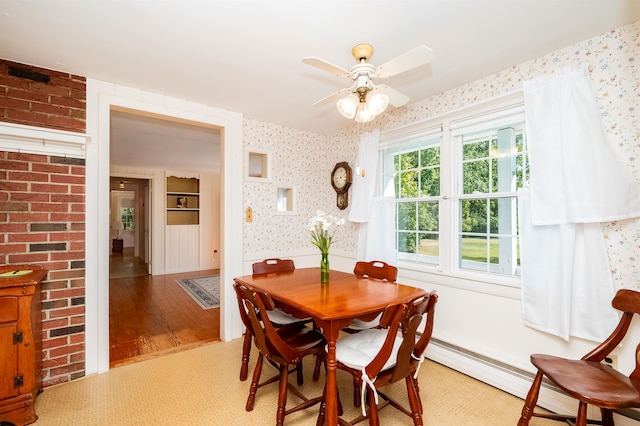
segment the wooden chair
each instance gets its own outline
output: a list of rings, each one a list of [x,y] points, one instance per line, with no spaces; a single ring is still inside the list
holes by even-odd
[[[412,418],[414,425],[422,425],[422,405],[419,394],[417,374],[432,334],[437,295],[434,291],[407,304],[386,308],[380,323],[385,329],[372,329],[353,334],[338,340],[336,345],[337,367],[351,374],[361,388],[360,395],[368,395],[369,410],[362,401],[362,415],[348,423],[341,420],[341,424],[354,424],[368,418],[370,425],[379,425],[378,411],[387,405],[391,405]],[[405,379],[410,409],[408,410],[399,403],[383,393],[378,389],[403,379]],[[324,423],[324,404],[321,405],[317,426]],[[418,330],[423,320],[425,314],[426,320],[420,336]],[[379,397],[385,400],[378,406]],[[401,334],[397,335],[400,328]]]
[[[255,368],[246,405],[247,412],[253,410],[256,394],[258,389],[268,384],[279,381],[279,389],[278,406],[276,416],[276,425],[282,426],[286,415],[313,406],[322,400],[321,396],[309,399],[305,396],[294,386],[288,382],[288,374],[296,369],[289,370],[289,366],[296,366],[300,364],[303,358],[309,355],[315,355],[324,361],[326,341],[321,333],[300,323],[285,327],[277,328],[269,321],[264,321],[260,319],[268,317],[268,312],[274,309],[274,303],[270,296],[266,293],[256,291],[235,283],[234,288],[245,317],[248,318],[259,354]],[[263,362],[265,358],[279,370],[279,374],[260,383]],[[288,389],[304,401],[287,411],[286,406]]]
[[[607,426],[614,426],[613,410],[640,406],[640,344],[636,348],[636,365],[629,377],[601,363],[623,339],[634,315],[640,313],[640,293],[632,290],[618,290],[612,302],[612,306],[623,313],[618,326],[606,340],[579,360],[572,360],[544,354],[533,354],[530,358],[532,363],[538,370],[524,404],[518,426],[527,426],[532,416],[549,418],[580,426],[595,422]],[[534,413],[543,376],[545,376],[567,394],[579,401],[577,416],[567,416],[551,414]],[[590,404],[600,408],[602,422],[587,420],[587,406]]]
[[[368,278],[386,281],[390,283],[395,283],[397,276],[397,268],[384,262],[375,260],[370,262],[357,262],[354,268],[354,274]],[[353,333],[359,331],[377,327],[379,323],[382,313],[381,313],[373,319],[368,321],[360,319],[355,319],[343,330],[349,333]]]
[[[295,265],[292,259],[285,259],[271,258],[252,264],[253,275],[273,273],[286,272],[295,270]],[[269,312],[269,319],[275,326],[279,327],[292,324],[301,323],[307,323],[311,321],[311,318],[298,318],[277,308]],[[240,374],[240,380],[243,381],[247,379],[248,375],[248,364],[250,356],[251,346],[251,334],[247,332],[244,336]],[[302,370],[302,366],[300,366],[300,375]],[[247,324],[244,325],[247,329]]]

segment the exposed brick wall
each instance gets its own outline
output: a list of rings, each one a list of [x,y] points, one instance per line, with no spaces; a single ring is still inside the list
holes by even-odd
[[[84,160],[52,156],[0,151],[0,264],[17,264],[38,263],[49,271],[42,285],[42,298],[44,386],[66,382],[85,375],[85,183],[86,169]],[[86,132],[86,78],[14,63],[0,59],[0,121],[79,132]],[[11,76],[10,71],[24,77]]]
[[[0,59],[0,121],[78,132],[85,132],[86,126],[86,77],[61,72],[53,71]]]
[[[85,213],[85,160],[78,159],[0,151],[0,250],[0,264],[17,264],[38,263],[50,272],[42,284],[43,351],[44,379],[45,386],[65,382],[84,375],[85,347]]]

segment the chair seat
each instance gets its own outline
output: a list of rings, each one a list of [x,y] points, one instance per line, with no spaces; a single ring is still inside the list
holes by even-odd
[[[573,397],[598,406],[612,409],[630,407],[640,406],[640,381],[633,380],[612,368],[599,362],[567,359],[544,354],[534,354],[530,356],[532,363],[564,391]]]
[[[357,318],[352,320],[348,327],[348,329],[357,331],[370,329],[378,327],[382,316],[381,312],[377,317],[370,321],[364,321]]]
[[[367,329],[355,334],[347,336],[338,340],[336,344],[336,357],[337,361],[354,370],[361,370],[371,362],[380,351],[383,346],[389,330],[383,329]],[[398,336],[395,340],[391,355],[383,367],[381,372],[395,366],[397,355],[399,348],[402,343],[402,337]]]
[[[298,318],[292,315],[277,308],[267,312],[268,313],[269,320],[273,323],[277,325],[285,325],[297,323],[301,323],[311,321],[311,318]]]
[[[297,325],[291,325],[277,329],[276,331],[279,337],[296,352],[298,352],[303,356],[307,354],[307,352],[314,352],[327,345],[324,337],[321,333],[302,324]]]

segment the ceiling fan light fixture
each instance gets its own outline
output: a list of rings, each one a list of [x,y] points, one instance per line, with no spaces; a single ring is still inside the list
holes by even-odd
[[[366,123],[371,121],[375,118],[375,114],[373,114],[368,103],[359,103],[357,109],[355,116],[355,121],[359,123]]]
[[[336,105],[338,110],[344,117],[348,119],[352,119],[355,117],[357,109],[359,104],[359,100],[357,95],[351,92],[349,95],[339,100]]]
[[[375,116],[379,115],[386,109],[389,103],[389,97],[385,94],[375,91],[373,91],[369,96],[367,102],[369,105],[369,109],[371,113]]]

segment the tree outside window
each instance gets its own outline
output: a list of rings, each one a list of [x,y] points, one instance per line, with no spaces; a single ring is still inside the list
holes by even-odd
[[[134,212],[134,208],[132,207],[122,207],[121,210],[121,221],[123,225],[123,230],[134,230],[134,217],[135,219]]]

